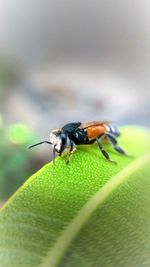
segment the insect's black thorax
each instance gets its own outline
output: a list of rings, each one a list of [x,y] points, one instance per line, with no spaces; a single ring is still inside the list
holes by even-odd
[[[66,133],[70,140],[71,140],[77,145],[83,144],[87,144],[88,141],[87,132],[85,129],[81,129],[80,127],[81,123],[80,122],[74,123],[75,122],[71,123],[70,123],[66,125],[62,128],[62,131]]]
[[[73,133],[68,137],[77,145],[86,144],[87,144],[88,141],[87,132],[86,130],[78,129]]]

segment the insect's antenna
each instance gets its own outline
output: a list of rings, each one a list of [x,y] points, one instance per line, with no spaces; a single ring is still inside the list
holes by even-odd
[[[29,149],[42,144],[45,143],[50,144],[51,146],[52,143],[48,141],[44,141],[37,143],[28,147]]]

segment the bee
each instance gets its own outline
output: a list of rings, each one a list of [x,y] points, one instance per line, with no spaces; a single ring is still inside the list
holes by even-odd
[[[126,156],[126,152],[119,146],[118,146],[116,138],[120,137],[120,132],[116,126],[112,126],[108,121],[94,121],[92,122],[83,123],[79,122],[72,122],[65,125],[60,129],[55,129],[50,133],[49,137],[49,141],[43,141],[30,146],[28,147],[31,148],[44,143],[51,145],[52,145],[53,151],[53,162],[55,165],[55,153],[56,151],[60,157],[62,153],[63,153],[66,148],[68,152],[66,163],[69,163],[71,157],[73,153],[76,149],[76,146],[81,145],[88,145],[93,144],[95,141],[103,155],[107,160],[115,163],[115,162],[111,160],[109,155],[105,149],[104,149],[101,141],[104,136],[110,143],[115,150],[119,153]]]

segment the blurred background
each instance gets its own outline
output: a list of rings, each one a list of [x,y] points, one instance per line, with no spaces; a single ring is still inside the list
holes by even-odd
[[[105,0],[86,0],[81,1],[63,0],[28,0],[18,1],[0,0],[0,200],[1,204],[32,174],[51,160],[51,148],[43,145],[30,151],[26,149],[28,145],[47,138],[51,130],[56,127],[60,127],[70,121],[114,120],[117,125],[132,124],[137,124],[150,127],[150,101],[150,0],[119,0],[115,1]]]

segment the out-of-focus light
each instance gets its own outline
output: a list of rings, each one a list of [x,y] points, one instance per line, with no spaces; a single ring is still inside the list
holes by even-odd
[[[28,127],[26,125],[22,124],[12,124],[14,125],[10,125],[7,130],[7,135],[8,141],[9,141],[14,144],[24,144],[31,140],[32,138],[32,134]]]

